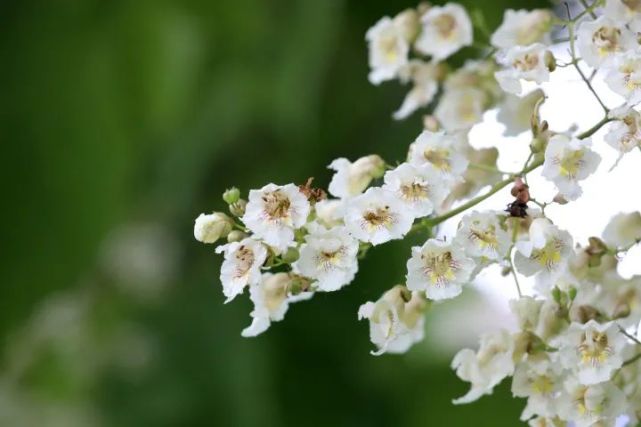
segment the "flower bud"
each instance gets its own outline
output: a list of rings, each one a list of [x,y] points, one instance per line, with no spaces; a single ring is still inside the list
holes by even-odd
[[[432,115],[425,115],[423,118],[423,123],[424,129],[433,132],[438,132],[440,129],[440,124],[437,118]]]
[[[614,319],[619,319],[628,317],[630,315],[631,311],[630,305],[626,302],[622,302],[618,304],[617,304],[612,315],[613,320]]]
[[[406,9],[394,17],[394,23],[396,27],[400,29],[400,31],[404,38],[407,42],[412,43],[415,39],[419,32],[421,28],[419,20],[419,16],[415,9]]]
[[[230,243],[234,242],[238,242],[249,236],[247,234],[239,230],[232,230],[228,235],[226,240]]]
[[[544,57],[544,61],[546,66],[550,72],[553,72],[556,68],[556,61],[553,54],[549,50],[545,52]]]
[[[299,251],[295,248],[291,247],[287,249],[287,250],[281,257],[283,262],[290,264],[298,260],[299,256]]]
[[[561,194],[557,194],[553,199],[553,202],[558,203],[556,204],[564,205],[568,203],[567,199],[564,198]]]
[[[205,243],[213,243],[222,237],[226,237],[231,232],[233,225],[233,220],[223,213],[215,212],[209,215],[202,214],[195,220],[194,233],[194,237],[199,241]]]
[[[233,187],[229,189],[228,189],[224,192],[222,197],[225,202],[230,205],[236,203],[240,198],[240,191],[237,187]]]
[[[582,305],[573,310],[572,319],[573,320],[583,324],[587,323],[590,320],[597,320],[601,315],[599,311],[595,307],[588,305]]]
[[[538,137],[533,138],[533,139],[530,144],[530,148],[531,152],[535,153],[539,153],[544,151],[547,143],[544,138]]]
[[[230,213],[236,217],[240,217],[244,215],[247,203],[248,202],[243,199],[239,199],[234,203],[229,206]]]

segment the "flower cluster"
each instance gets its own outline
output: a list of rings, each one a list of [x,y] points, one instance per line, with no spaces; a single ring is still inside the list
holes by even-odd
[[[453,402],[467,403],[489,393],[504,379],[512,376],[512,394],[528,400],[521,418],[534,426],[611,426],[623,415],[631,422],[641,421],[641,343],[636,335],[641,321],[641,275],[625,279],[616,271],[620,256],[641,241],[641,216],[639,212],[617,214],[601,234],[582,245],[544,213],[547,205],[573,202],[582,195],[583,181],[598,170],[602,158],[592,149],[591,137],[605,125],[610,125],[604,141],[623,155],[641,146],[641,116],[634,108],[641,100],[641,9],[636,2],[621,0],[595,1],[573,17],[559,18],[550,10],[507,10],[500,25],[491,35],[479,18],[472,21],[463,7],[452,2],[443,6],[422,5],[382,19],[366,32],[372,84],[395,79],[413,86],[393,118],[403,119],[423,107],[433,114],[424,117],[424,128],[409,146],[405,160],[393,165],[374,154],[352,161],[342,157],[328,164],[334,174],[326,191],[312,186],[312,180],[302,185],[270,183],[242,198],[238,188],[227,190],[223,196],[230,213],[201,214],[195,221],[194,236],[201,242],[211,244],[226,239],[215,251],[224,254],[220,278],[227,303],[247,290],[254,305],[251,324],[241,334],[253,337],[284,318],[290,304],[311,298],[317,292],[335,292],[353,282],[361,260],[370,248],[413,233],[433,236],[442,222],[462,214],[454,236],[429,237],[422,245],[409,248],[406,277],[376,300],[362,304],[357,317],[369,321],[373,354],[402,353],[423,338],[424,314],[432,305],[459,296],[481,271],[494,263],[513,276],[520,297],[510,303],[518,328],[487,333],[481,337],[479,350],[462,349],[451,363],[458,376],[472,385],[468,393]],[[546,96],[541,86],[525,94],[524,88],[547,82],[558,67],[574,67],[604,111],[604,118],[586,131],[553,131],[538,111]],[[469,131],[489,109],[496,109],[508,136],[531,132],[530,154],[519,171],[505,172],[496,169],[497,149],[474,149],[468,142]],[[540,167],[542,177],[554,184],[557,194],[544,203],[532,197],[536,189],[527,186],[527,175]],[[505,210],[473,211],[475,205],[511,185],[513,198]],[[595,76],[602,76],[611,90],[622,96],[622,105],[610,110],[591,85]],[[453,70],[446,61],[461,50],[481,45],[482,57]],[[553,43],[568,43],[571,60],[563,65],[552,53]],[[532,277],[536,285],[530,296],[522,294],[518,276]],[[486,36],[474,42],[474,26]],[[567,37],[556,41],[561,28],[567,29]],[[585,67],[594,70],[587,78]]]

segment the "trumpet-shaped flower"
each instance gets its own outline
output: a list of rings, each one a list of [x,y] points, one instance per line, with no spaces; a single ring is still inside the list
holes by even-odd
[[[235,242],[215,248],[217,253],[224,252],[224,260],[221,267],[220,279],[223,286],[223,292],[227,299],[227,303],[243,292],[245,286],[259,283],[261,278],[261,273],[260,269],[266,260],[267,254],[267,250],[263,244],[251,238],[246,238],[239,242]]]
[[[427,106],[434,98],[438,90],[438,80],[439,68],[438,64],[416,60],[412,60],[399,71],[399,77],[402,83],[412,82],[413,86],[406,96],[401,106],[393,115],[394,119],[401,120],[408,117],[418,109]]]
[[[515,344],[512,335],[504,330],[494,333],[481,335],[480,347],[477,353],[470,349],[463,349],[456,354],[452,362],[452,368],[456,370],[457,376],[463,380],[471,383],[471,388],[466,395],[454,400],[453,404],[461,404],[473,402],[485,394],[492,394],[493,388],[497,385],[506,377],[513,374],[515,368],[513,358]]]
[[[637,211],[636,212],[624,213],[620,213],[612,217],[610,221],[604,230],[602,236],[605,243],[612,248],[625,248],[641,240],[641,213]]]
[[[539,84],[549,80],[549,60],[550,54],[545,45],[537,43],[527,46],[516,46],[508,50],[500,61],[505,68],[495,73],[496,80],[504,91],[517,95],[521,95],[522,89],[521,80],[535,82]]]
[[[514,260],[517,270],[521,273],[527,276],[538,274],[541,280],[547,281],[559,276],[566,270],[569,257],[572,252],[572,238],[568,232],[559,229],[546,218],[538,218],[533,220],[529,228],[529,235],[528,239],[519,241],[516,244],[517,252]]]
[[[566,332],[557,339],[560,347],[560,356],[563,366],[576,372],[580,384],[590,385],[606,381],[610,379],[616,369],[620,368],[623,362],[621,358],[621,352],[626,342],[626,338],[618,329],[617,325],[613,322],[600,324],[593,320],[591,320],[584,324],[572,323]]]
[[[595,172],[601,160],[600,156],[595,152],[591,150],[591,141],[588,139],[580,140],[576,138],[571,138],[561,134],[551,137],[545,151],[545,159],[543,167],[542,175],[556,185],[561,195],[567,200],[575,200],[583,193],[579,182]]]
[[[384,17],[366,32],[366,38],[369,48],[369,65],[371,70],[369,74],[369,81],[373,84],[377,85],[384,81],[392,79],[396,77],[399,71],[408,61],[409,44],[406,38],[402,27],[397,24],[390,17]]]
[[[273,184],[269,184],[258,190],[251,190],[245,212],[242,218],[243,222],[251,231],[255,233],[255,237],[262,239],[269,245],[281,251],[290,246],[294,239],[294,230],[300,228],[306,223],[310,210],[310,205],[305,195],[295,185],[291,184],[280,186]]]
[[[440,173],[445,177],[454,178],[460,177],[465,171],[468,165],[468,161],[463,153],[465,143],[463,134],[447,134],[443,132],[432,132],[424,130],[410,146],[409,150],[408,159],[409,163],[418,166],[428,167]]]
[[[422,25],[422,29],[414,45],[417,50],[424,54],[432,56],[433,60],[438,61],[445,59],[453,54],[463,47],[471,45],[473,40],[473,31],[471,22],[467,13],[463,7],[457,4],[449,3],[444,6],[434,6],[429,8],[421,18]]]
[[[407,287],[414,291],[424,291],[429,299],[438,300],[454,298],[461,293],[463,285],[468,282],[475,264],[473,260],[467,257],[460,246],[434,239],[430,239],[421,247],[412,247],[412,257],[407,261]]]
[[[634,33],[629,30],[622,21],[615,21],[605,16],[602,16],[593,21],[583,21],[580,25],[577,31],[577,46],[582,59],[589,65],[593,67],[598,67],[615,55],[625,51],[633,49],[637,44]]]
[[[492,212],[476,212],[476,211],[463,217],[460,223],[455,239],[456,243],[460,244],[464,249],[467,255],[474,258],[481,258],[492,261],[500,261],[507,255],[511,242],[510,236],[508,232],[502,228],[497,214]]]
[[[620,22],[629,25],[632,31],[637,32],[641,32],[641,4],[636,0],[606,0],[604,12],[607,17],[617,22]]]
[[[563,419],[571,420],[575,427],[614,426],[616,418],[625,412],[627,405],[625,394],[620,389],[610,382],[605,382],[600,384],[588,385],[581,384],[573,377],[568,377],[564,384],[564,391],[560,396],[558,404],[559,408],[558,412]]]
[[[392,192],[376,187],[369,189],[363,194],[352,199],[347,208],[344,221],[347,229],[358,240],[371,243],[377,245],[395,239],[402,238],[411,228],[414,218]]]
[[[610,111],[610,117],[616,120],[610,126],[608,133],[604,137],[605,141],[611,146],[616,149],[622,154],[630,152],[637,147],[641,147],[641,114],[633,109],[624,107]]]
[[[316,280],[316,289],[323,291],[335,291],[350,283],[358,270],[357,256],[360,243],[347,233],[344,227],[339,226],[328,229],[314,223],[309,228],[310,232],[305,238],[305,242],[300,249],[300,258],[292,265],[295,271],[308,278]]]
[[[553,361],[548,357],[542,355],[538,357],[529,358],[525,361],[517,365],[514,374],[512,384],[512,392],[514,396],[527,398],[527,404],[521,416],[521,420],[527,420],[536,415],[541,416],[550,417],[556,415],[556,399],[563,386],[563,382],[562,369]]]
[[[377,155],[369,155],[358,159],[353,163],[345,158],[339,158],[335,160],[329,165],[329,169],[337,171],[333,176],[328,188],[329,191],[333,196],[341,198],[347,198],[359,195],[366,189],[373,179],[381,177],[385,169],[385,163],[381,157]]]
[[[443,94],[434,112],[435,116],[446,131],[453,131],[469,129],[474,125],[481,122],[482,118],[488,104],[488,98],[485,92],[476,88],[470,87],[453,90],[446,90]]]
[[[522,97],[516,96],[508,93],[499,105],[499,109],[497,115],[497,120],[505,126],[504,136],[516,136],[525,131],[530,130],[531,126],[531,119],[535,106],[545,95],[542,90],[537,89]]]
[[[443,183],[443,178],[428,167],[415,166],[408,163],[403,163],[393,170],[386,172],[384,179],[385,183],[382,188],[387,190],[394,194],[412,216],[418,218],[426,216],[432,213],[435,207],[441,204],[447,195]]]
[[[377,346],[377,351],[371,354],[378,355],[385,353],[404,353],[415,343],[421,341],[424,335],[424,321],[423,314],[426,307],[426,302],[420,294],[416,292],[411,293],[402,286],[397,286],[386,292],[377,302],[368,302],[361,306],[358,313],[359,320],[368,318],[370,327],[370,341]]]
[[[513,10],[509,9],[505,11],[502,23],[491,36],[491,44],[496,47],[503,49],[508,49],[517,46],[527,46],[539,42],[547,44],[550,38],[549,34],[552,24],[552,14],[549,10],[539,9],[529,11],[525,10]]]
[[[287,273],[264,273],[261,280],[258,284],[253,284],[250,288],[250,298],[254,305],[254,309],[251,313],[252,321],[251,325],[243,330],[241,334],[244,337],[253,337],[262,333],[268,329],[272,322],[283,320],[290,303],[308,299],[312,297],[312,292],[305,292],[295,296],[289,295],[289,285],[291,281],[291,276]]]
[[[625,98],[630,106],[638,104],[641,100],[641,53],[634,51],[630,51],[616,55],[604,80],[612,90]]]

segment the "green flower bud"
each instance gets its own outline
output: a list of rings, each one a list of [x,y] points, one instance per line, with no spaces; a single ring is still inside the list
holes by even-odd
[[[240,198],[240,191],[237,187],[233,187],[229,189],[228,189],[224,192],[222,197],[225,202],[230,205],[236,203]]]
[[[239,230],[232,230],[228,235],[226,240],[230,243],[240,241],[249,236],[247,234]]]
[[[291,247],[287,249],[287,250],[281,257],[283,262],[290,264],[298,260],[299,256],[299,251],[295,248]]]

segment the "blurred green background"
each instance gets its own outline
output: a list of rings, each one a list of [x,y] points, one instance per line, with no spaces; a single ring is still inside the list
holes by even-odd
[[[380,18],[416,5],[413,1],[307,0],[4,0],[0,9],[2,182],[4,190],[0,278],[0,426],[514,426],[524,402],[513,400],[505,383],[493,395],[469,406],[455,407],[450,402],[468,389],[448,367],[452,354],[437,351],[439,343],[429,339],[403,356],[371,357],[367,323],[357,321],[357,308],[403,278],[410,242],[395,242],[370,252],[355,283],[339,293],[317,295],[310,301],[292,306],[286,318],[256,339],[241,339],[239,331],[250,323],[248,297],[224,306],[218,275],[221,258],[192,237],[193,219],[200,213],[224,208],[220,196],[226,187],[257,188],[268,182],[299,183],[314,175],[317,184],[327,185],[331,173],[325,168],[336,156],[352,158],[376,152],[390,160],[400,159],[421,127],[420,114],[400,124],[390,119],[407,89],[393,82],[375,88],[368,83],[365,31]],[[470,1],[464,5],[482,10],[491,29],[500,23],[503,8],[532,8],[544,2],[508,0]],[[470,318],[453,327],[463,333]],[[459,63],[471,49],[454,58]]]

